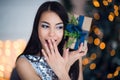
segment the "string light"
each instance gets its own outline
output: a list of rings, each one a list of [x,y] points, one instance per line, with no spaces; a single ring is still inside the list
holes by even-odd
[[[94,13],[94,19],[99,20],[100,18],[100,17],[99,13]]]
[[[99,45],[100,44],[100,40],[101,39],[98,38],[94,39],[94,43],[95,45]]]
[[[103,4],[104,6],[108,6],[108,1],[104,0],[103,0]]]
[[[91,44],[93,43],[93,38],[94,37],[90,36],[88,38],[88,43]]]
[[[89,63],[89,59],[88,58],[84,58],[82,61],[83,66],[84,65],[87,65]]]
[[[101,48],[99,49],[104,49],[106,46],[104,42],[101,42],[99,47]]]
[[[90,69],[93,70],[96,68],[96,64],[95,63],[91,63],[93,64],[90,64]]]
[[[116,69],[116,70],[120,71],[120,67],[119,65]]]
[[[96,53],[92,53],[90,57],[91,60],[95,60],[97,56]]]
[[[117,69],[114,73],[114,77],[118,76],[119,72]]]
[[[114,19],[114,13],[112,12],[110,12],[108,18],[110,22],[111,20],[111,23]]]
[[[110,3],[113,1],[111,0],[106,0]]]
[[[116,16],[120,15],[119,14],[118,10],[114,10],[115,17]]]
[[[113,74],[111,73],[110,72],[107,76],[108,80],[109,79],[113,78]]]
[[[113,56],[114,56],[116,52],[114,51],[116,50],[111,50],[110,55]]]
[[[93,5],[96,7],[100,7],[100,3],[96,0],[93,0]]]
[[[120,8],[116,5],[114,5],[114,10],[118,10]]]
[[[99,28],[97,26],[94,30],[94,32],[97,36],[98,35],[101,33]]]

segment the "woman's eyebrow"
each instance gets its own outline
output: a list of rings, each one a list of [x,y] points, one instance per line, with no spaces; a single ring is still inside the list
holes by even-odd
[[[50,25],[50,23],[46,21],[40,21],[40,23],[44,23]],[[56,25],[63,25],[63,22],[58,22],[60,23],[56,23]]]
[[[51,24],[45,21],[40,21],[40,23],[44,23],[49,25]]]
[[[56,25],[63,25],[63,22],[59,22],[61,23],[57,23]]]

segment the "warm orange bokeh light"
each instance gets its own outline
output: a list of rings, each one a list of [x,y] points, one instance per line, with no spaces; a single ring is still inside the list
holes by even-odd
[[[114,10],[118,10],[120,8],[116,5],[114,5]]]
[[[88,58],[84,58],[82,61],[83,66],[84,65],[87,65],[89,63],[89,59]]]
[[[14,68],[15,64],[15,61],[17,57],[24,49],[26,45],[26,42],[24,40],[20,39],[21,40],[17,40],[13,41],[9,40],[4,41],[0,40],[0,80],[9,80],[10,78],[11,73],[13,68]],[[17,53],[18,52],[20,53]]]
[[[98,19],[99,21],[100,17],[99,13],[94,13],[94,17],[97,21]]]
[[[99,28],[97,26],[94,30],[94,32],[97,36],[98,35],[101,33]]]
[[[110,72],[107,76],[108,79],[112,78],[113,76],[112,72],[111,74]]]
[[[113,1],[111,0],[107,0],[109,3]]]
[[[96,68],[96,64],[95,63],[91,63],[93,64],[90,64],[90,69],[92,70]]]
[[[115,13],[111,12],[110,13],[108,16],[109,21],[111,21],[111,23],[114,19],[114,14]]]
[[[108,6],[108,1],[104,0],[103,0],[103,4],[104,6]]]
[[[119,75],[119,71],[117,69],[114,73],[114,77],[118,76]]]
[[[96,7],[100,7],[100,3],[96,0],[93,0],[93,5]]]
[[[90,59],[95,60],[97,56],[95,53],[92,53],[90,57]]]
[[[104,49],[106,46],[104,42],[101,42],[100,45],[100,49]]]
[[[120,15],[119,14],[118,10],[114,10],[115,17],[116,16]]]
[[[119,65],[116,69],[116,70],[120,71],[120,67]]]
[[[94,37],[90,36],[88,38],[88,43],[91,44],[93,43],[93,38]]]
[[[99,45],[100,44],[100,40],[101,39],[98,38],[94,39],[94,43],[95,45]]]
[[[114,51],[116,50],[112,50],[110,53],[111,56],[114,56],[116,52]]]

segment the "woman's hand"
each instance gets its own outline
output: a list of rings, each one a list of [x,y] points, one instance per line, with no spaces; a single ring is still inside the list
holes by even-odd
[[[46,50],[42,49],[42,52],[47,62],[52,69],[58,77],[60,80],[63,80],[61,79],[66,80],[70,80],[69,75],[68,77],[68,73],[66,69],[66,65],[68,62],[68,49],[64,50],[65,54],[65,55],[66,56],[62,57],[59,52],[55,41],[52,39],[53,40],[48,40],[48,44],[49,45],[45,44],[45,49]]]
[[[78,49],[79,50],[74,51],[70,51],[68,54],[68,61],[66,65],[66,68],[67,72],[68,72],[72,64],[79,59],[84,56],[85,56],[88,50],[87,43],[87,41],[84,41],[84,45],[82,42],[80,45]],[[63,56],[63,57],[67,55],[66,54],[64,51]]]
[[[48,40],[48,44],[50,45],[45,44],[45,49],[46,50],[42,49],[42,52],[46,60],[49,65],[53,70],[58,77],[61,78],[65,79],[66,77],[66,80],[70,79],[68,75],[69,70],[72,64],[81,57],[85,55],[86,55],[87,51],[87,43],[85,42],[83,46],[83,42],[78,49],[79,50],[69,52],[69,49],[64,48],[63,55],[62,57],[59,52],[56,44],[54,40],[52,39],[53,40]]]

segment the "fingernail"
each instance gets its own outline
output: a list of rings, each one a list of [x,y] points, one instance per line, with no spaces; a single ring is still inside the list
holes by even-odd
[[[67,51],[69,51],[69,48],[67,48]]]

